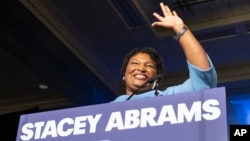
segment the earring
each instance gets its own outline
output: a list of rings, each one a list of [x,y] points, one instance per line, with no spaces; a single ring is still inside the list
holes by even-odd
[[[121,78],[124,80],[125,80],[125,77]]]

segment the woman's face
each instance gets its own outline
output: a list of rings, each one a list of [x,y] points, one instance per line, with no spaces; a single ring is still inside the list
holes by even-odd
[[[130,59],[126,68],[124,79],[126,87],[126,94],[131,94],[134,92],[147,82],[149,78],[150,78],[156,75],[157,74],[156,63],[152,60],[148,54],[144,53],[139,53],[130,58]]]

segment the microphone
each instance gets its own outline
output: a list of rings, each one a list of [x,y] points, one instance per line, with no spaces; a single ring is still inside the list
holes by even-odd
[[[158,96],[159,92],[158,91],[158,87],[159,83],[161,80],[163,75],[161,74],[156,75],[155,77],[153,77],[151,81],[154,82],[152,88],[153,89],[155,90],[155,95]]]
[[[153,83],[156,79],[157,81],[162,80],[160,79],[164,76],[162,74],[158,74],[154,77],[149,78],[147,82],[149,83]]]
[[[154,81],[154,83],[151,88],[152,89],[156,90],[155,93],[155,95],[158,95],[157,88],[158,84],[162,77],[162,74],[159,74],[155,76],[148,79],[147,82],[142,85],[137,89],[126,99],[127,101],[132,98],[135,94],[137,94],[138,91],[144,92],[148,90],[148,87],[143,89],[143,87],[144,87],[149,84],[152,84]]]

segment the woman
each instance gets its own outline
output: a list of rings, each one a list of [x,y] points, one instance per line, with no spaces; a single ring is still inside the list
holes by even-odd
[[[160,95],[167,95],[201,90],[216,87],[217,85],[217,75],[212,63],[205,51],[201,45],[194,36],[175,11],[171,11],[168,6],[167,6],[160,2],[160,6],[164,16],[160,16],[157,12],[152,14],[159,20],[151,24],[153,27],[160,26],[166,28],[171,29],[177,34],[173,37],[178,41],[182,48],[186,57],[189,71],[189,77],[186,81],[181,84],[174,86],[169,87],[162,91],[158,91],[156,94],[154,90],[148,90],[151,82],[150,78],[157,78],[157,75],[163,73],[163,62],[160,56],[156,53],[154,49],[150,48],[143,48],[141,49],[137,48],[131,52],[125,57],[123,62],[122,69],[123,79],[125,83],[125,94],[118,97],[114,100],[115,102],[120,101],[132,100],[144,98],[149,97],[154,97]]]

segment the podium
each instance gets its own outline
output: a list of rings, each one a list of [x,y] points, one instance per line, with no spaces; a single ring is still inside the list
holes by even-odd
[[[228,139],[227,131],[226,108],[226,101],[225,88],[223,87],[200,91],[166,96],[159,96],[154,98],[150,98],[120,102],[114,102],[102,104],[57,110],[24,115],[21,115],[17,134],[16,141],[129,141],[198,141],[227,141]]]

